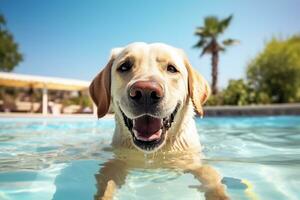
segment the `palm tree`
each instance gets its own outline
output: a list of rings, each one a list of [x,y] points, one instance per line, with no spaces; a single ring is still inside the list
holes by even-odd
[[[195,48],[199,48],[202,49],[201,57],[205,54],[211,54],[212,56],[212,93],[213,95],[217,94],[218,90],[217,88],[218,74],[218,72],[219,52],[225,51],[225,47],[238,43],[238,41],[233,39],[227,39],[223,40],[221,45],[218,41],[218,36],[220,36],[228,27],[233,17],[231,14],[230,16],[224,19],[219,20],[217,17],[213,16],[206,17],[204,21],[204,26],[202,27],[197,27],[195,33],[195,35],[199,36],[200,38],[196,45],[194,45]]]

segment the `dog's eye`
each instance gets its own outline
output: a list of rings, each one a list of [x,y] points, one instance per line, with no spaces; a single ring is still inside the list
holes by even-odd
[[[128,60],[129,61],[126,61],[120,65],[117,69],[119,72],[124,72],[129,71],[132,67],[132,62]]]
[[[172,73],[177,73],[178,71],[173,65],[169,64],[167,67],[167,71],[171,72]]]

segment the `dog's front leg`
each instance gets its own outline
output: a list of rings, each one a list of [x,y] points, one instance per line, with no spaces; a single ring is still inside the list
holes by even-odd
[[[210,166],[206,165],[201,166],[190,169],[186,171],[194,175],[201,183],[201,189],[204,191],[206,200],[229,200],[229,198],[226,194],[225,188],[223,184],[221,182],[221,178],[219,174],[215,169]]]
[[[113,199],[114,194],[117,188],[124,184],[125,182],[126,177],[127,173],[127,165],[124,161],[116,159],[114,159],[105,163],[96,176],[97,186],[97,192],[94,198],[96,200],[109,200]]]

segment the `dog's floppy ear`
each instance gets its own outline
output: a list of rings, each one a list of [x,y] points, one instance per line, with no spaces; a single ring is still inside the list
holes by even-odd
[[[185,60],[185,64],[188,72],[188,90],[190,98],[191,98],[196,111],[200,116],[203,116],[203,108],[202,106],[207,100],[210,95],[210,87],[207,81],[194,69],[193,69],[186,56]]]
[[[110,105],[111,95],[110,88],[111,90],[111,69],[116,56],[121,50],[121,48],[117,48],[112,50],[110,58],[108,63],[107,64],[99,74],[94,78],[89,87],[89,92],[92,99],[95,104],[96,104],[97,108],[97,112],[98,118],[100,118],[107,114]]]

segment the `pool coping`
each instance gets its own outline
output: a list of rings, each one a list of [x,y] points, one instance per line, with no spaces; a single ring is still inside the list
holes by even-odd
[[[222,116],[270,116],[291,115],[300,115],[300,103],[294,103],[292,104],[279,104],[259,105],[237,106],[205,106],[204,109],[204,115],[207,116],[211,116],[215,117]]]

